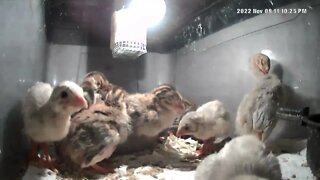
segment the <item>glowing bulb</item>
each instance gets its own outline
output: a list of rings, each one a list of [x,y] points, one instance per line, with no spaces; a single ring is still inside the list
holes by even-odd
[[[145,23],[146,23],[147,27],[151,27],[157,25],[163,18],[166,12],[166,5],[164,0],[132,0],[130,6],[129,4],[129,8],[136,17],[140,19]]]

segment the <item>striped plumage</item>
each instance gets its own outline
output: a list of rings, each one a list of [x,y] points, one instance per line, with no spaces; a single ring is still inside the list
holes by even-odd
[[[92,105],[90,108],[83,110],[72,117],[70,131],[67,137],[60,143],[60,153],[72,162],[82,168],[93,166],[97,166],[96,164],[105,159],[109,158],[118,145],[124,142],[127,138],[131,131],[130,117],[126,114],[126,106],[123,102],[117,106],[108,106],[102,101],[97,101],[97,103]]]
[[[82,83],[82,87],[89,92],[93,90],[94,91],[100,95],[102,100],[103,100],[107,103],[114,102],[123,102],[125,96],[129,95],[128,94],[123,88],[113,84],[109,82],[103,73],[98,71],[92,71],[87,74],[84,79]]]
[[[173,123],[175,119],[184,113],[185,109],[182,97],[172,86],[168,85],[159,85],[149,93],[138,94],[134,94],[130,95],[125,98],[127,105],[127,110],[128,114],[132,119],[135,132],[139,135],[144,135],[149,137],[153,137],[157,135],[162,131],[170,127]]]
[[[196,104],[192,103],[186,99],[183,99],[183,102],[185,107],[185,111],[180,117],[176,118],[173,125],[176,127],[178,127],[179,124],[181,120],[184,115],[191,111],[195,111],[196,110],[198,106]]]
[[[180,93],[176,91],[176,90],[172,85],[166,84],[163,84],[159,85],[153,89],[152,88],[151,93],[156,95],[160,98],[167,98],[169,95],[173,97],[173,96],[177,96],[178,98],[182,98],[181,97]]]
[[[114,101],[119,102],[123,102],[125,97],[129,94],[123,89],[123,88],[113,84],[109,83],[109,84],[103,87],[99,90],[98,91],[99,94],[101,94],[103,100]]]
[[[154,102],[155,106],[159,106],[160,108],[173,111],[173,112],[180,109],[180,110],[184,112],[185,110],[185,106],[183,101],[183,97],[181,95],[173,86],[167,84],[163,84],[158,86],[151,91],[151,93],[155,95]]]
[[[89,89],[98,90],[105,86],[109,84],[109,82],[103,73],[98,71],[93,71],[88,73],[87,73],[84,78],[81,84],[81,87],[85,90]]]

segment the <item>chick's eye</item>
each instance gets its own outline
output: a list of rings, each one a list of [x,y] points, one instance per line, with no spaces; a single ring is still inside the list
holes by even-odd
[[[190,127],[189,126],[185,126],[185,130],[190,130]]]
[[[64,99],[68,97],[68,93],[66,91],[62,91],[60,95],[61,98]]]

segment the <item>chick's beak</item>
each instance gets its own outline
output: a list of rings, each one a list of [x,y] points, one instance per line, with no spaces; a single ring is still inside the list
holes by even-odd
[[[75,96],[75,98],[73,100],[72,104],[77,107],[86,108],[88,107],[88,104],[86,100],[83,96]]]
[[[269,68],[267,67],[261,67],[259,68],[261,72],[265,75],[269,73]]]

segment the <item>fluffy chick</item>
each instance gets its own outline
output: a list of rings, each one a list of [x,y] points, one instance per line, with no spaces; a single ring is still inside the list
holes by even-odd
[[[256,78],[256,83],[252,91],[245,95],[240,104],[238,108],[235,124],[237,134],[243,135],[244,134],[256,134],[260,140],[265,141],[271,133],[276,124],[277,120],[276,116],[276,112],[278,108],[282,103],[283,99],[283,91],[281,82],[277,76],[273,74],[269,73],[270,65],[270,59],[266,56],[260,53],[258,53],[250,58],[249,62],[251,70]]]
[[[24,123],[24,131],[32,139],[32,147],[30,156],[30,160],[36,160],[37,158],[38,148],[41,146],[47,161],[43,165],[51,168],[53,167],[48,160],[51,159],[49,155],[47,142],[52,142],[61,140],[67,135],[70,125],[70,118],[72,114],[83,108],[87,107],[87,103],[83,96],[83,91],[80,86],[70,81],[64,81],[54,88],[50,84],[38,82],[29,89],[23,103],[23,107],[22,111]]]
[[[183,114],[185,110],[183,99],[178,91],[175,90],[172,86],[164,84],[165,85],[160,85],[154,89],[149,93],[129,95],[126,99],[127,107],[129,116],[132,118],[135,131],[138,135],[144,135],[150,137],[156,136],[161,132],[171,126],[176,118]]]
[[[98,71],[94,71],[87,73],[84,78],[81,84],[81,86],[84,90],[91,89],[96,91],[100,89],[104,86],[105,86],[110,83],[109,82],[103,73]]]
[[[230,132],[231,128],[231,124],[229,114],[226,110],[223,103],[217,100],[206,103],[201,106],[195,111],[188,112],[181,120],[179,124],[177,132],[177,136],[187,135],[191,135],[198,139],[205,141],[202,147],[197,153],[200,156],[208,154],[215,150],[212,140],[213,141],[217,138],[222,138],[227,136]]]
[[[98,71],[93,71],[86,74],[81,83],[81,87],[82,87],[84,91],[84,95],[87,101],[89,106],[96,103],[97,99],[101,98],[101,96],[98,92],[101,88],[108,85],[109,83],[109,82],[103,73],[102,73]]]
[[[107,167],[102,167],[97,164],[101,161],[110,157],[118,145],[124,142],[131,130],[130,119],[126,111],[126,107],[124,103],[118,104],[118,106],[108,106],[102,101],[99,101],[88,108],[74,115],[71,121],[72,122],[69,134],[62,142],[60,145],[60,151],[63,156],[68,158],[76,165],[81,168],[91,168],[95,173],[104,174],[113,170]]]
[[[195,175],[195,179],[200,180],[209,180],[213,179],[218,180],[224,180],[228,179],[237,180],[242,180],[246,179],[259,180],[265,179],[272,180],[281,180],[281,172],[279,163],[276,157],[271,154],[267,154],[265,146],[258,138],[252,135],[246,135],[237,137],[226,144],[221,151],[217,154],[213,154],[204,159],[199,165],[196,170]]]
[[[96,97],[93,92],[96,92],[104,101],[108,103],[113,102],[122,102],[124,99],[128,94],[123,88],[109,82],[103,73],[98,71],[92,71],[87,74],[84,78],[82,85],[82,86],[86,92],[87,91],[90,98],[91,99],[95,99],[91,102],[95,103]]]

